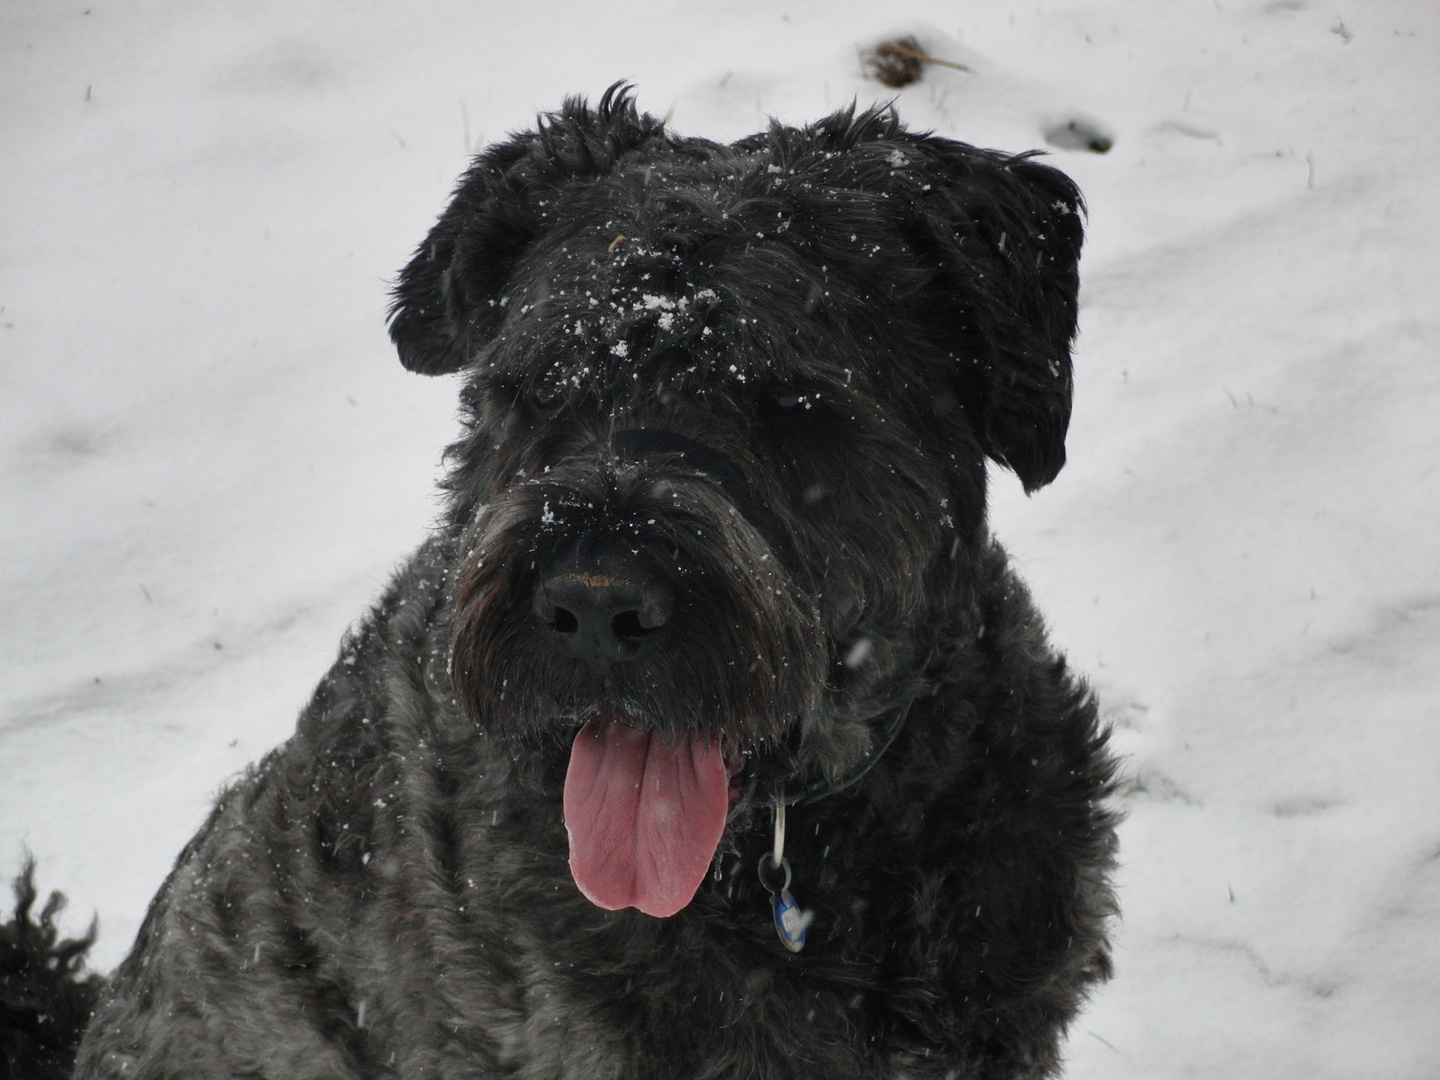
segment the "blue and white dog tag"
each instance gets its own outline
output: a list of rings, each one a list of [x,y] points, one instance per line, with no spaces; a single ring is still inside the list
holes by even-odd
[[[807,930],[811,919],[810,913],[802,911],[791,892],[787,888],[783,888],[777,893],[772,894],[772,898],[775,926],[780,940],[791,953],[799,953],[805,944]],[[786,868],[788,878],[788,864]]]
[[[812,913],[802,910],[789,888],[791,881],[791,870],[784,853],[786,809],[784,801],[777,798],[774,808],[774,842],[773,851],[762,856],[758,867],[761,883],[771,894],[774,923],[781,942],[792,953],[800,952],[805,944],[808,927],[813,917]],[[772,876],[783,871],[783,880],[776,882]]]

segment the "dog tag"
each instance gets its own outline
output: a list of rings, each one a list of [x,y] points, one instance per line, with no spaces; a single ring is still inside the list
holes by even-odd
[[[803,912],[789,890],[783,887],[778,893],[771,894],[776,930],[781,941],[790,952],[797,953],[803,949],[810,920],[808,913]]]
[[[791,881],[791,868],[784,855],[786,808],[784,801],[777,799],[774,805],[774,843],[772,852],[762,856],[758,868],[761,884],[771,894],[773,918],[777,934],[788,951],[798,953],[803,949],[811,914],[802,910],[789,889]],[[783,879],[776,883],[774,876],[775,872],[783,872]]]

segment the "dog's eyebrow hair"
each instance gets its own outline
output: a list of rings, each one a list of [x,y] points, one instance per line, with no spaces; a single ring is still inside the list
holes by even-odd
[[[612,428],[606,437],[580,449],[576,456],[609,454],[619,458],[643,458],[653,455],[669,456],[683,461],[687,466],[711,478],[723,491],[737,512],[755,528],[769,545],[781,564],[795,570],[796,554],[791,537],[772,508],[758,496],[741,468],[723,453],[677,433],[654,429],[616,429]]]

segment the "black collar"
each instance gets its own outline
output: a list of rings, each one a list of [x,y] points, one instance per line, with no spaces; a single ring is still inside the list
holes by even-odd
[[[798,795],[792,797],[787,794],[782,796],[787,805],[806,805],[843,791],[855,785],[875,766],[892,745],[905,724],[914,700],[895,709],[878,737],[872,736],[872,743],[864,758],[846,774],[837,780],[829,781],[822,776],[803,788]]]

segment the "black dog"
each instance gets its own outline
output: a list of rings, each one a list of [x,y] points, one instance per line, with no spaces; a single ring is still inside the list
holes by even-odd
[[[483,1078],[677,1080],[684,1078],[1043,1077],[1057,1070],[1059,1039],[1091,984],[1105,977],[1114,821],[1105,803],[1113,774],[1091,698],[1045,641],[1040,620],[985,527],[987,455],[1036,490],[1061,469],[1070,404],[1082,203],[1066,176],[1034,161],[905,131],[889,111],[841,112],[803,130],[778,126],[729,146],[671,135],[613,88],[594,110],[579,100],[479,157],[397,285],[391,330],[404,365],[426,375],[463,371],[466,429],[451,451],[447,518],[344,647],[289,740],[228,791],[176,866],[94,1016],[76,1065],[82,1078]]]

